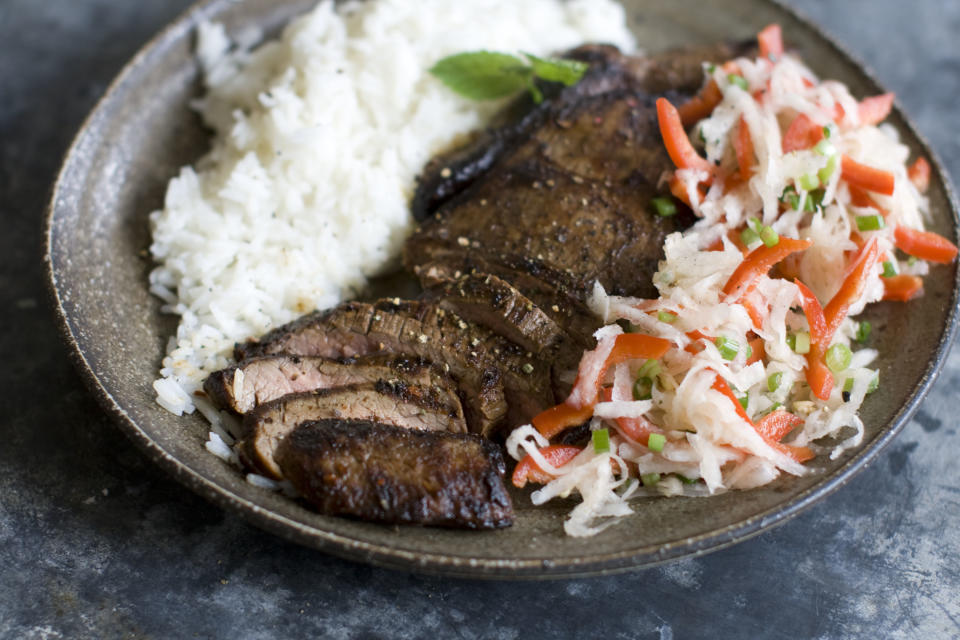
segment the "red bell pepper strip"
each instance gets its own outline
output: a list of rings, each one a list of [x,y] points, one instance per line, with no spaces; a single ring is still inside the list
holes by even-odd
[[[896,180],[893,173],[859,163],[847,155],[843,155],[841,162],[841,177],[849,183],[856,186],[885,195],[893,195]]]
[[[754,160],[754,147],[749,129],[744,117],[742,115],[739,120],[737,134],[733,142],[741,179],[747,181],[751,177]]]
[[[581,360],[581,366],[569,397],[566,402],[542,413],[534,418],[534,426],[546,437],[550,438],[537,423],[537,419],[552,411],[558,412],[553,416],[545,416],[540,422],[544,425],[544,429],[551,430],[551,426],[558,422],[567,422],[566,426],[571,426],[570,420],[582,416],[579,410],[592,407],[597,401],[607,371],[612,366],[631,359],[660,359],[673,343],[664,339],[638,333],[618,334],[610,351],[598,369],[596,365],[599,357],[596,350],[585,355]],[[589,362],[592,353],[594,360]]]
[[[659,127],[667,152],[676,167],[680,169],[693,169],[707,171],[712,177],[715,167],[696,152],[685,132],[682,120],[676,108],[665,98],[657,98],[656,103]]]
[[[689,127],[700,120],[710,116],[713,111],[722,100],[723,96],[716,82],[711,78],[700,92],[695,96],[686,102],[677,107],[680,118],[684,127]]]
[[[582,424],[593,415],[593,406],[589,405],[581,408],[577,408],[565,403],[561,403],[540,413],[533,418],[531,422],[540,434],[549,439],[569,427]]]
[[[786,455],[801,463],[813,458],[814,454],[809,448],[786,445],[779,442],[779,438],[775,439],[767,436],[749,418],[739,401],[723,378],[717,375],[713,384],[712,388],[729,398],[738,415],[756,430],[768,445]],[[774,432],[781,428],[774,420],[789,420],[785,418],[775,418],[763,429]],[[789,415],[785,412],[773,412]]]
[[[821,400],[828,400],[834,384],[833,375],[824,362],[824,356],[829,345],[828,328],[823,309],[815,295],[798,279],[794,280],[800,291],[801,305],[809,324],[811,341],[810,349],[807,355],[807,366],[805,377],[814,395]]]
[[[858,112],[861,125],[876,125],[883,121],[890,113],[893,103],[895,97],[893,93],[888,93],[866,98],[859,103],[858,108]]]
[[[748,365],[761,361],[765,355],[765,343],[763,339],[759,337],[748,341],[748,344],[752,352],[746,363]]]
[[[930,165],[926,159],[922,157],[918,157],[912,164],[908,166],[907,175],[910,180],[921,193],[925,193],[929,187],[931,173],[931,169]]]
[[[806,114],[799,114],[791,123],[784,134],[782,141],[782,149],[785,154],[793,151],[809,149],[818,143],[824,136],[823,127],[815,123]]]
[[[515,487],[522,488],[529,482],[545,484],[554,478],[539,467],[529,454],[519,461],[514,470],[512,477],[512,482]],[[551,445],[539,450],[549,464],[555,467],[559,467],[564,465],[583,450],[577,447],[564,445]]]
[[[723,289],[728,301],[736,301],[743,297],[759,278],[764,275],[778,262],[793,252],[805,250],[811,246],[811,241],[781,237],[776,245],[770,247],[763,245],[754,250],[744,259],[731,276]]]
[[[761,57],[767,58],[771,60],[775,60],[783,55],[784,51],[782,36],[782,31],[780,25],[775,23],[769,25],[759,32],[758,37],[759,52]]]
[[[855,259],[853,267],[846,277],[840,288],[824,309],[824,314],[827,326],[827,333],[825,337],[825,343],[829,342],[846,315],[848,309],[862,294],[879,256],[879,248],[875,236],[862,248]]]
[[[773,411],[764,416],[761,420],[756,423],[755,427],[758,433],[766,439],[778,442],[795,428],[804,422],[803,418],[785,411]]]
[[[906,302],[920,294],[923,290],[923,282],[920,277],[909,275],[895,275],[897,276],[883,278],[884,290],[883,300],[888,300]]]
[[[958,253],[958,247],[944,237],[932,232],[918,230],[902,226],[897,226],[894,232],[895,246],[909,255],[928,261],[946,264],[953,262],[956,258]]]

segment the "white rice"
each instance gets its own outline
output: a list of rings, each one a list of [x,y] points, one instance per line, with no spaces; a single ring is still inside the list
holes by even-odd
[[[164,208],[151,214],[153,256],[158,265],[150,275],[151,291],[165,302],[164,310],[182,317],[154,386],[159,404],[175,414],[194,411],[193,396],[209,373],[228,364],[233,343],[264,332],[313,309],[332,306],[362,287],[368,278],[395,266],[402,242],[413,226],[408,206],[418,172],[430,157],[482,125],[502,103],[474,103],[458,97],[426,72],[441,57],[468,50],[484,49],[545,55],[586,42],[609,42],[629,51],[634,48],[622,7],[611,0],[460,0],[388,0],[335,4],[328,0],[286,27],[280,39],[249,49],[259,36],[244,33],[233,46],[220,25],[199,25],[197,47],[207,94],[194,105],[214,134],[210,152],[193,167],[184,167],[168,186]]]

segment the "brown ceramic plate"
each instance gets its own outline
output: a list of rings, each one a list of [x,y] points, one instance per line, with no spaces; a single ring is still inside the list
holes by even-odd
[[[159,303],[147,291],[148,212],[161,206],[166,181],[205,152],[208,136],[187,104],[199,91],[198,68],[192,54],[194,27],[203,19],[223,22],[231,34],[255,24],[269,34],[313,3],[308,0],[211,0],[198,4],[148,44],[124,69],[82,128],[66,158],[53,194],[48,229],[48,259],[51,281],[64,332],[84,375],[106,408],[157,463],[198,493],[279,535],[328,552],[380,565],[454,575],[526,578],[594,574],[644,566],[724,547],[786,520],[843,484],[897,434],[929,387],[947,351],[957,323],[957,271],[955,266],[935,267],[926,281],[926,296],[909,304],[876,304],[870,312],[881,357],[883,392],[870,397],[861,414],[867,426],[864,446],[836,460],[817,459],[813,464],[823,472],[799,479],[787,477],[766,488],[703,499],[651,499],[636,504],[635,515],[589,540],[564,537],[561,524],[569,505],[555,504],[534,510],[527,495],[516,495],[517,521],[511,529],[479,533],[411,527],[390,527],[316,515],[282,496],[251,486],[238,472],[204,450],[207,428],[199,416],[174,417],[156,405],[151,384],[176,321],[159,313]],[[766,24],[777,20],[816,72],[848,83],[856,96],[883,92],[862,67],[804,20],[769,1],[625,0],[632,27],[647,51],[690,43],[749,37]],[[935,230],[956,239],[957,208],[941,166],[898,108],[890,118],[914,151],[931,158],[935,169],[930,193]]]

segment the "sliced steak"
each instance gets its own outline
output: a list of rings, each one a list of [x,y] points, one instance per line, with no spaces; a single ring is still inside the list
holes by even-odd
[[[725,43],[671,50],[646,58],[626,56],[614,47],[603,45],[584,45],[569,52],[565,56],[589,63],[590,67],[581,80],[573,86],[557,90],[557,85],[542,86],[549,99],[536,106],[525,94],[497,117],[488,129],[475,135],[469,143],[433,158],[420,174],[413,204],[414,215],[419,221],[427,218],[448,201],[479,179],[505,156],[510,155],[518,145],[526,143],[537,130],[550,124],[552,120],[565,124],[569,121],[560,114],[577,108],[583,101],[613,91],[626,91],[640,96],[668,94],[691,95],[701,87],[704,81],[703,62],[718,63],[750,53],[755,46],[753,40],[740,43]]]
[[[205,382],[204,390],[214,403],[221,408],[242,414],[251,410],[256,406],[288,394],[382,380],[454,391],[455,383],[440,367],[423,359],[391,354],[374,354],[368,356],[335,359],[320,357],[288,355],[264,356],[250,359],[211,374]]]
[[[476,275],[489,273],[508,283],[523,295],[528,298],[556,323],[565,333],[582,346],[592,348],[594,344],[592,334],[602,323],[587,307],[584,303],[561,288],[549,284],[538,277],[537,265],[526,259],[506,260],[502,263],[494,260],[486,260],[482,254],[458,247],[447,250],[442,249],[433,253],[436,261],[414,268],[424,288],[430,288],[447,279],[455,279],[467,274]]]
[[[383,351],[425,358],[443,366],[457,381],[463,396],[463,407],[471,430],[487,435],[504,419],[509,404],[508,427],[516,426],[554,403],[551,387],[549,365],[514,343],[435,304],[397,300],[380,301],[374,304],[347,303],[328,311],[311,314],[269,333],[259,340],[236,346],[236,356],[240,359],[256,355],[284,353],[330,357],[351,356]]]
[[[662,244],[667,234],[682,228],[688,220],[679,217],[663,218],[653,215],[650,200],[661,193],[656,180],[671,164],[659,138],[654,105],[617,92],[583,100],[576,114],[564,115],[565,121],[552,121],[463,192],[451,200],[413,234],[405,245],[404,262],[410,268],[436,261],[444,253],[465,249],[482,255],[486,261],[507,264],[525,262],[541,280],[583,304],[597,280],[611,293],[649,297],[656,294],[650,279],[662,254]]]
[[[494,275],[473,272],[457,276],[447,270],[433,269],[425,273],[423,279],[428,286],[426,294],[428,299],[468,320],[487,327],[534,354],[550,358],[571,339],[564,329],[528,298],[509,283]]]
[[[458,432],[466,432],[466,425],[460,413],[460,406],[455,396],[442,391],[395,382],[377,381],[309,392],[291,394],[259,406],[244,416],[245,439],[239,443],[239,454],[244,463],[266,476],[280,478],[280,470],[274,459],[277,446],[298,424],[308,421],[331,418],[342,419],[370,420],[412,429]]]
[[[413,431],[367,421],[322,420],[301,424],[280,444],[276,457],[283,474],[304,497],[323,514],[354,517],[369,521],[481,529],[510,526],[513,520],[513,506],[502,480],[505,467],[498,447],[486,439],[474,435]]]

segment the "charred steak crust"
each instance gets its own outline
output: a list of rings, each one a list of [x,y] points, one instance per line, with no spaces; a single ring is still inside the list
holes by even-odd
[[[332,418],[374,421],[411,429],[467,432],[456,397],[437,389],[380,380],[373,383],[358,384],[287,395],[258,407],[244,416],[243,425],[246,436],[238,445],[238,454],[245,464],[263,475],[276,479],[283,477],[275,459],[276,448],[299,424],[307,421]]]
[[[211,374],[205,382],[203,391],[220,408],[242,415],[257,406],[288,394],[380,380],[401,380],[411,384],[441,388],[455,393],[455,383],[441,368],[423,359],[391,354],[379,354],[341,359],[283,354],[279,355],[255,357]]]
[[[368,421],[330,419],[306,422],[297,427],[278,447],[277,460],[285,476],[309,503],[326,515],[350,516],[369,521],[481,529],[505,527],[513,523],[513,506],[502,480],[505,467],[499,448],[488,440],[474,435],[413,431]]]

